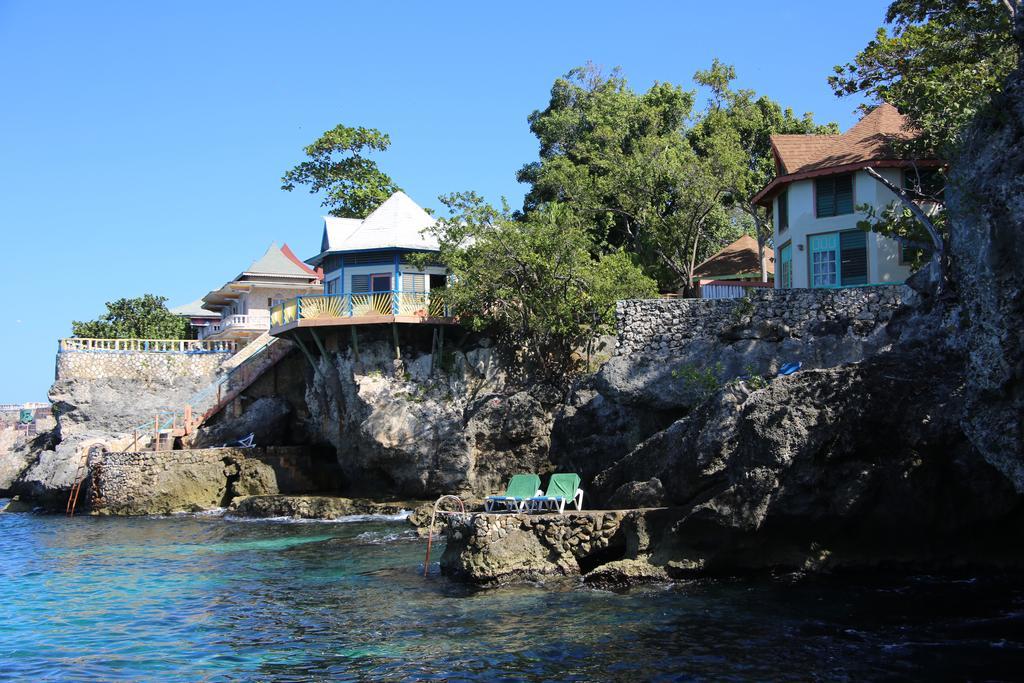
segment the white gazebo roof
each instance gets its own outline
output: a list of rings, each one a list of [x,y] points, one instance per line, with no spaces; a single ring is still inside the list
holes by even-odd
[[[440,246],[432,235],[421,232],[437,221],[402,191],[397,191],[364,219],[343,218],[324,216],[324,230],[320,255],[306,261],[315,265],[330,253],[361,251],[385,249],[403,249],[425,251],[438,251]]]

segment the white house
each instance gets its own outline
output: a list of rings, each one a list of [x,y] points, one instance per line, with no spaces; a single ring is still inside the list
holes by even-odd
[[[902,282],[910,275],[911,254],[893,239],[859,229],[856,223],[865,217],[854,209],[858,204],[871,204],[879,212],[896,200],[895,195],[862,169],[871,167],[896,186],[912,187],[911,181],[935,172],[944,163],[933,159],[909,159],[901,157],[892,147],[892,141],[911,137],[905,119],[892,105],[884,104],[873,110],[848,131],[840,135],[772,135],[771,140],[778,175],[754,197],[753,201],[772,210],[776,259],[775,288],[839,287]]]
[[[446,285],[446,269],[439,265],[422,268],[410,263],[408,258],[411,254],[437,252],[439,248],[435,239],[422,231],[435,223],[435,219],[403,192],[397,191],[364,219],[325,217],[320,254],[307,260],[310,265],[321,267],[324,273],[324,295],[379,293],[423,293],[442,288]]]
[[[262,256],[241,273],[218,289],[210,292],[202,300],[202,309],[219,314],[219,319],[211,322],[199,332],[200,339],[225,339],[246,342],[270,329],[270,310],[273,306],[293,297],[309,294],[319,294],[322,290],[320,274],[297,258],[286,244],[280,247],[274,242]]]

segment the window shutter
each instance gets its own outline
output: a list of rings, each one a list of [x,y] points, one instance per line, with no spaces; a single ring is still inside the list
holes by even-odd
[[[816,199],[816,217],[828,217],[836,215],[835,196],[835,179],[830,177],[828,178],[820,178],[815,181]]]
[[[867,234],[860,230],[840,232],[841,267],[840,265],[841,285],[858,285],[867,284],[868,280],[867,274],[867,253],[866,244]]]
[[[351,279],[352,293],[366,293],[370,291],[370,278],[369,274],[352,274]]]
[[[425,277],[423,273],[417,273],[403,272],[402,275],[403,291],[408,292],[426,292],[425,281]]]
[[[853,212],[853,190],[852,175],[846,175],[835,178],[835,215],[849,214]]]

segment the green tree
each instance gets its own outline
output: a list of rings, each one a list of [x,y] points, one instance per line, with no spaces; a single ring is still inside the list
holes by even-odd
[[[1019,0],[896,0],[891,3],[884,18],[890,29],[883,27],[851,63],[836,68],[829,81],[837,95],[864,94],[876,102],[889,102],[902,112],[918,134],[908,141],[894,141],[894,145],[913,157],[956,159],[964,131],[979,111],[988,106],[1020,59],[1013,40],[1013,22],[1021,7]],[[857,208],[867,214],[860,227],[893,237],[916,252],[918,265],[928,251],[945,267],[945,245],[948,235],[941,181],[937,187],[935,174],[918,170],[909,188],[895,186],[871,168],[865,171],[897,195],[898,201],[878,212],[866,205]]]
[[[899,109],[921,133],[913,143],[918,153],[938,154],[942,158],[953,159],[960,143],[961,133],[979,110],[990,103],[993,95],[1001,91],[1004,80],[1016,65],[1018,58],[1012,39],[1013,16],[1019,6],[1018,0],[894,0],[885,14],[886,27],[879,28],[874,39],[845,66],[837,66],[829,81],[837,96],[864,94],[877,103],[887,102]]]
[[[147,294],[134,298],[122,298],[105,304],[107,309],[106,314],[93,321],[72,321],[72,334],[77,337],[126,339],[130,338],[153,339],[185,339],[188,335],[188,321],[184,318],[171,314],[165,306],[167,299],[161,296]]]
[[[550,203],[563,204],[590,228],[594,253],[607,253],[624,248],[636,253],[649,274],[665,288],[690,283],[694,266],[737,233],[736,225],[722,205],[723,191],[714,176],[730,170],[726,160],[713,154],[698,155],[685,136],[687,118],[691,115],[695,94],[669,83],[657,83],[641,95],[633,91],[617,69],[607,76],[590,64],[574,69],[554,83],[547,109],[530,114],[530,126],[540,143],[540,159],[521,168],[517,179],[530,185],[524,204],[524,214]]]
[[[432,230],[440,242],[440,260],[448,266],[454,278],[445,295],[463,323],[476,330],[489,330],[498,334],[500,339],[522,359],[524,370],[535,379],[562,386],[583,368],[581,353],[596,336],[613,331],[615,301],[626,298],[655,296],[655,283],[621,250],[593,256],[589,225],[565,205],[549,204],[535,207],[524,219],[516,220],[506,207],[495,209],[472,192],[440,197],[450,216],[440,219]]]
[[[352,128],[340,124],[303,149],[308,159],[286,172],[282,178],[282,190],[293,191],[296,185],[308,185],[310,194],[324,192],[322,206],[329,208],[331,215],[352,218],[364,218],[399,188],[390,177],[379,169],[376,162],[368,157],[371,152],[387,150],[390,145],[390,137],[377,129],[360,127]]]
[[[773,234],[773,227],[770,212],[752,202],[752,197],[772,179],[776,172],[770,137],[775,134],[839,134],[837,123],[817,124],[809,111],[800,116],[764,95],[758,96],[753,90],[732,88],[736,73],[733,66],[724,64],[716,58],[709,69],[696,72],[693,80],[710,90],[711,96],[704,111],[697,120],[689,133],[691,144],[703,156],[721,158],[730,165],[730,171],[722,176],[725,203],[745,215],[759,245],[763,281],[767,281],[765,249]]]

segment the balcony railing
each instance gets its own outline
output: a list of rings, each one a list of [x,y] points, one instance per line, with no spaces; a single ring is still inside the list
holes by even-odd
[[[439,318],[448,317],[450,313],[441,292],[420,292],[391,290],[371,293],[350,293],[316,296],[300,296],[272,307],[270,314],[270,326],[276,327],[304,319],[375,317],[384,316],[408,316],[428,318]]]
[[[236,346],[234,341],[177,340],[145,339],[109,339],[87,338],[67,338],[59,340],[59,352],[127,353],[147,352],[152,353],[177,353],[194,354],[217,353],[234,353]]]
[[[234,314],[201,328],[199,332],[200,339],[206,339],[216,334],[233,328],[243,330],[256,330],[260,331],[270,329],[270,315],[266,313],[257,313],[255,314]]]

